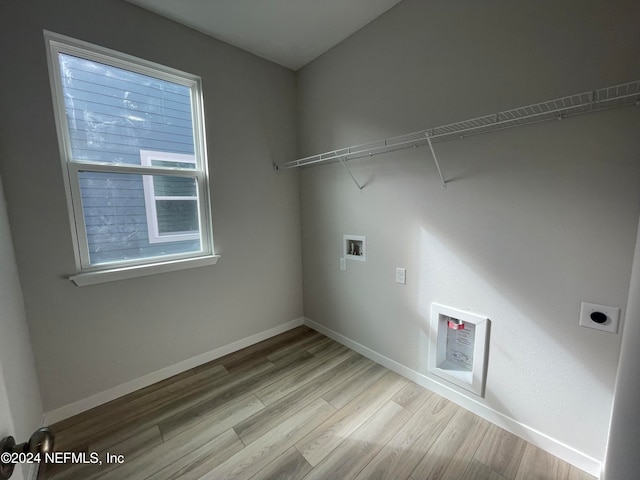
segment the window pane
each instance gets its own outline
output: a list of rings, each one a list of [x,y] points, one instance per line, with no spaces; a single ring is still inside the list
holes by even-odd
[[[178,241],[164,241],[157,243],[151,242],[150,228],[158,219],[150,218],[145,198],[143,175],[135,174],[92,172],[83,171],[79,173],[82,207],[87,233],[90,263],[92,265],[136,259],[152,258],[185,253],[196,253],[201,251],[198,222],[193,223],[192,216],[187,216],[188,221],[181,220],[180,228],[187,224],[191,232],[196,232],[198,238]],[[197,210],[197,200],[185,201],[171,201],[170,203],[186,203],[191,205],[190,211]],[[165,220],[164,225],[169,225],[171,220]],[[178,177],[169,177],[172,179],[185,180]]]
[[[158,229],[160,235],[198,232],[199,228],[198,209],[196,200],[157,200],[156,204],[158,223]]]
[[[140,150],[149,150],[187,154],[194,154],[194,143],[190,87],[185,86],[100,63],[60,53],[59,59],[66,114],[69,130],[73,160],[129,164],[140,164]],[[185,164],[180,167],[194,169],[196,164]]]
[[[156,176],[153,178],[154,188],[155,197],[173,196],[186,197],[197,197],[197,188],[195,179],[187,177],[163,176]]]

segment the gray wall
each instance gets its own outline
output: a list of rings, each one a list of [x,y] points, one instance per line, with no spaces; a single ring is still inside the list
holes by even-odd
[[[11,414],[8,398],[6,387],[6,383],[3,376],[2,365],[0,362],[0,439],[10,435],[14,435],[15,428]],[[17,480],[23,480],[24,478],[21,472],[16,472],[15,475]]]
[[[427,148],[412,149],[350,162],[355,177],[367,185],[360,193],[339,164],[303,169],[301,181],[305,316],[427,377],[429,307],[436,302],[485,315],[492,320],[486,399],[478,399],[483,405],[596,459],[603,459],[621,337],[577,326],[581,300],[622,307],[626,305],[640,204],[640,110],[628,108],[435,145],[450,187],[443,189]],[[514,2],[503,0],[477,1],[406,0],[299,72],[300,155],[310,155],[640,78],[640,14],[637,2],[568,1]],[[346,273],[339,269],[342,234],[366,235],[367,263],[349,261]],[[395,267],[407,267],[407,286],[395,284]]]
[[[275,174],[271,162],[295,157],[295,77],[290,71],[212,39],[119,0],[37,0],[33,1],[3,0],[0,17],[1,62],[0,93],[0,169],[5,183],[10,221],[45,410],[50,411],[302,316],[299,190],[297,173]],[[216,253],[223,255],[217,265],[81,288],[75,286],[65,277],[76,272],[46,62],[43,29],[84,40],[201,76],[203,81]]]
[[[39,388],[32,353],[23,300],[13,248],[2,185],[2,180],[0,180],[0,438],[11,435],[19,443],[25,441],[40,425],[43,412]],[[27,478],[23,473],[27,466],[19,466],[14,473],[15,479]]]
[[[640,228],[639,228],[634,258],[624,335],[622,343],[615,389],[611,422],[602,479],[607,480],[634,478],[640,469],[640,458],[637,454],[637,446],[640,439],[640,414],[638,410],[638,398],[640,398],[640,365],[638,364],[637,343],[640,339]]]

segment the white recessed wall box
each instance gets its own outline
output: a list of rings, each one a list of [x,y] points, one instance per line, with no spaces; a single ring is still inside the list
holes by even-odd
[[[489,319],[476,314],[433,303],[431,307],[429,367],[430,373],[479,396],[483,397],[486,378],[486,371],[490,323]]]
[[[620,316],[620,308],[616,307],[597,304],[586,302],[581,302],[581,308],[579,324],[582,326],[615,334],[618,332],[618,328]]]
[[[343,237],[343,248],[344,258],[351,260],[366,261],[366,241],[365,236],[357,235],[349,235],[345,234]]]

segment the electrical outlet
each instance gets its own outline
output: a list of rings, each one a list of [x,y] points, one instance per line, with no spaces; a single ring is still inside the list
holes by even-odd
[[[582,302],[581,305],[580,319],[579,324],[584,327],[595,329],[617,334],[620,314],[620,308],[590,303],[586,302]]]
[[[345,271],[346,271],[347,267],[346,263],[346,259],[344,258],[340,258],[340,270]]]
[[[396,283],[402,284],[406,284],[406,269],[404,268],[398,268],[400,267],[396,268]]]

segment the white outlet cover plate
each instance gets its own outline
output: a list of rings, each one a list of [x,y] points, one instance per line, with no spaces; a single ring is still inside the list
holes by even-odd
[[[608,306],[585,302],[581,302],[581,306],[580,319],[579,324],[584,327],[595,329],[612,333],[617,333],[618,329],[620,314],[620,308],[616,307]],[[607,320],[603,323],[600,324],[593,321],[589,316],[594,312],[602,312],[607,316]]]

